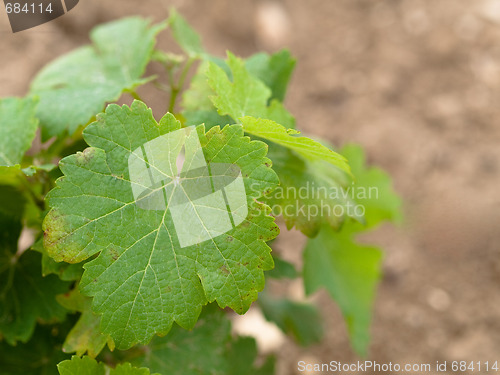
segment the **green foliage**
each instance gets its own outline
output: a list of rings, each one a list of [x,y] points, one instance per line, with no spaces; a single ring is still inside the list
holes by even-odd
[[[231,76],[230,78],[226,71],[215,63],[211,62],[206,75],[210,86],[215,94],[211,98],[214,105],[220,115],[228,115],[238,122],[243,116],[251,116],[270,119],[282,124],[288,128],[294,127],[294,119],[279,100],[272,100],[269,106],[267,101],[271,98],[272,92],[264,83],[257,78],[250,75],[243,61],[228,52],[228,58],[226,63],[230,70]]]
[[[150,375],[150,369],[133,367],[128,363],[119,364],[116,368],[110,368],[104,364],[100,363],[93,359],[85,356],[81,358],[77,356],[73,356],[70,360],[66,360],[58,364],[59,375],[138,375]]]
[[[2,122],[0,129],[0,166],[13,166],[20,163],[25,152],[29,149],[34,138],[38,125],[38,121],[35,115],[36,101],[29,98],[22,99],[14,98],[0,99],[0,118]]]
[[[199,35],[190,26],[184,18],[174,9],[172,9],[168,21],[168,23],[172,31],[173,36],[179,45],[189,57],[199,57],[204,56],[205,52],[202,46],[201,39]]]
[[[270,55],[263,53],[258,53],[250,57],[245,61],[245,65],[249,73],[253,76],[261,80],[267,87],[271,89],[272,94],[270,100],[276,99],[283,102],[286,94],[287,87],[296,63],[296,61],[287,50],[282,50],[270,56]]]
[[[63,134],[66,129],[72,135],[79,126],[87,124],[97,114],[102,111],[106,103],[116,101],[124,91],[133,91],[138,86],[149,81],[141,78],[150,59],[155,43],[155,38],[159,31],[164,28],[164,23],[151,27],[148,21],[140,18],[129,18],[96,27],[91,33],[92,45],[81,47],[46,66],[33,81],[31,87],[31,94],[38,96],[40,100],[36,116],[40,119],[44,139]]]
[[[382,253],[377,247],[357,244],[355,237],[385,221],[400,222],[400,200],[392,190],[390,177],[378,169],[365,167],[363,149],[349,145],[338,154],[326,142],[301,135],[283,101],[296,60],[285,50],[272,54],[259,53],[243,60],[229,53],[226,60],[208,54],[198,35],[180,14],[172,11],[168,20],[153,27],[148,20],[133,17],[98,26],[91,33],[92,43],[58,58],[40,71],[25,98],[0,98],[0,373],[5,374],[165,374],[273,374],[275,357],[260,358],[254,338],[233,336],[226,306],[243,315],[255,300],[266,317],[303,346],[319,341],[324,331],[319,311],[313,304],[299,303],[263,292],[267,277],[283,283],[302,276],[307,295],[324,287],[338,304],[346,320],[353,347],[361,354],[366,354],[373,301],[380,272]],[[212,194],[218,190],[231,214],[232,228],[195,243],[183,244],[166,193],[163,206],[150,197],[160,191],[184,191],[184,211],[199,215],[224,209],[209,200],[200,203],[188,193],[210,179]],[[296,228],[308,237],[302,271],[272,253],[268,243],[280,233],[274,219],[283,220],[288,229]],[[112,104],[126,92],[137,99],[136,88],[155,79],[155,86],[170,93],[166,114],[158,123],[145,103],[135,99],[130,106]],[[145,151],[145,144],[167,137],[170,149],[158,148],[158,158],[170,165],[165,180],[150,186],[134,177],[129,164],[139,154],[152,183],[155,164]],[[190,174],[176,164],[177,150],[185,149],[185,165],[199,166],[188,150],[195,137],[208,175]],[[241,185],[244,193],[237,207],[241,220],[236,223],[227,189],[220,184],[229,175]],[[155,49],[156,36],[167,26],[186,56]],[[168,81],[143,77],[149,63],[163,65]],[[43,140],[54,137],[49,144],[29,150],[39,127]],[[193,220],[182,211],[184,228],[197,228]],[[349,194],[360,189],[376,189],[376,196]],[[193,64],[199,64],[187,89],[183,90]],[[220,164],[232,166],[220,174],[213,169]],[[23,229],[33,241],[19,240]],[[364,212],[348,210],[353,204],[364,208]],[[137,188],[149,191],[145,197],[136,195]],[[190,138],[169,137],[187,131]]]
[[[306,289],[306,293],[310,294],[322,287],[326,288],[334,300],[338,303],[347,323],[353,346],[360,354],[365,354],[369,340],[369,331],[371,311],[376,287],[380,274],[381,251],[374,247],[362,246],[355,243],[351,237],[352,233],[343,229],[339,234],[326,225],[315,239],[310,239],[304,253],[304,282]]]
[[[317,237],[309,240],[304,252],[304,282],[306,293],[310,294],[322,287],[326,289],[339,305],[347,324],[353,348],[362,355],[366,354],[370,336],[369,331],[372,307],[376,291],[376,286],[381,274],[382,253],[377,247],[361,245],[355,242],[355,236],[367,227],[373,227],[385,220],[397,221],[400,217],[399,209],[400,199],[393,193],[389,177],[382,170],[375,168],[367,168],[364,164],[364,154],[361,148],[354,146],[348,146],[342,151],[353,162],[352,167],[357,180],[351,187],[358,202],[363,205],[366,211],[364,217],[367,226],[351,221],[345,223],[340,231],[334,231],[330,226],[324,226]]]
[[[13,191],[10,198],[12,211],[8,213],[0,212],[0,336],[10,344],[15,345],[18,341],[27,342],[34,332],[36,321],[50,322],[63,320],[66,313],[65,309],[56,302],[55,296],[66,291],[69,285],[54,276],[42,277],[41,272],[41,255],[32,251],[18,252],[18,241],[22,226],[21,218],[24,207],[22,196]]]
[[[71,291],[71,292],[57,296],[57,301],[68,310],[72,312],[80,312],[81,314],[78,320],[67,336],[63,345],[63,351],[67,353],[76,352],[76,355],[81,356],[86,353],[93,359],[99,354],[106,344],[112,351],[114,348],[114,342],[109,336],[102,333],[99,327],[100,321],[100,317],[93,313],[91,309],[91,299],[86,297],[82,296],[77,288]]]
[[[29,341],[25,343],[18,343],[14,347],[5,341],[0,341],[0,369],[2,375],[58,375],[57,364],[69,357],[62,350],[62,343],[68,331],[67,323],[63,324],[47,325],[38,325]]]
[[[218,375],[239,375],[243,373],[253,374],[259,371],[264,371],[265,367],[258,368],[254,366],[257,353],[254,339],[241,337],[233,338],[231,334],[231,325],[226,315],[211,304],[203,312],[193,331],[187,331],[175,325],[169,334],[164,338],[156,337],[147,347],[139,348],[140,355],[130,361],[135,365],[148,367],[153,371],[166,375],[193,375],[203,373]],[[273,368],[272,363],[268,362],[265,366]]]
[[[44,222],[45,239],[44,246],[54,259],[73,263],[81,262],[98,253],[99,257],[86,264],[81,286],[83,293],[94,297],[93,310],[102,315],[102,331],[112,336],[118,348],[128,348],[139,342],[147,343],[155,333],[166,334],[174,321],[186,328],[193,328],[203,305],[216,299],[221,307],[229,306],[240,314],[245,312],[264,286],[263,270],[271,269],[273,265],[269,247],[264,242],[275,237],[279,231],[271,217],[265,215],[268,208],[255,200],[277,184],[276,176],[268,166],[269,160],[265,156],[265,144],[244,138],[241,126],[213,128],[205,135],[202,126],[197,128],[206,159],[216,163],[234,163],[239,166],[244,176],[250,213],[243,224],[210,242],[182,248],[174,235],[175,229],[170,211],[148,211],[138,207],[130,189],[130,181],[126,163],[132,151],[146,142],[180,128],[180,123],[169,113],[157,124],[148,108],[141,102],[135,101],[131,107],[111,105],[97,121],[85,129],[84,136],[91,148],[62,160],[59,165],[65,176],[48,196],[48,203],[52,208]]]

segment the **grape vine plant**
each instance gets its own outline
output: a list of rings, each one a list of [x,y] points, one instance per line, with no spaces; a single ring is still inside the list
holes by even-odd
[[[353,349],[363,356],[367,351],[372,306],[381,266],[381,250],[358,242],[356,237],[385,221],[400,221],[400,200],[392,190],[390,177],[379,169],[366,166],[362,148],[349,144],[336,153],[328,142],[303,136],[296,130],[295,119],[282,103],[296,61],[286,49],[273,54],[259,53],[242,60],[229,52],[224,60],[205,51],[198,35],[176,11],[158,25],[137,16],[97,26],[90,34],[91,43],[54,60],[36,75],[25,98],[0,98],[0,374],[14,374],[270,374],[274,372],[275,357],[258,357],[255,339],[232,333],[230,313],[244,314],[253,305],[301,346],[319,342],[325,330],[319,310],[307,299],[295,300],[263,286],[302,280],[306,297],[324,288],[341,309]],[[237,167],[245,211],[233,225],[204,240],[183,243],[179,230],[195,230],[197,223],[188,212],[216,209],[216,199],[201,208],[187,198],[184,209],[146,209],[135,201],[136,187],[129,164],[132,156],[149,142],[188,130],[195,136],[207,165],[229,164]],[[307,237],[300,266],[286,261],[279,251],[270,251],[281,228],[294,229]],[[138,94],[146,86],[170,93],[164,116],[157,120]],[[184,53],[164,52],[156,47],[157,38],[167,29]],[[165,71],[163,75],[143,77],[149,64]]]

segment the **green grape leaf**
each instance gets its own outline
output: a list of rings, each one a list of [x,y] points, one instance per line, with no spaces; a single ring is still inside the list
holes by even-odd
[[[188,111],[201,110],[209,111],[214,109],[210,96],[214,93],[208,83],[206,75],[209,67],[209,61],[203,61],[199,66],[195,74],[191,80],[189,88],[183,92],[182,97],[183,101],[182,102],[183,109]]]
[[[201,43],[201,39],[199,35],[175,9],[172,9],[168,21],[170,28],[172,31],[174,38],[181,48],[191,57],[197,58],[205,55],[206,54]]]
[[[65,176],[58,181],[55,189],[50,192],[47,199],[51,209],[44,221],[44,246],[51,257],[58,261],[77,263],[99,254],[97,258],[86,263],[80,287],[83,294],[94,297],[92,310],[101,316],[101,331],[111,336],[119,349],[128,348],[139,342],[148,342],[154,334],[167,334],[174,320],[184,328],[193,328],[204,304],[216,300],[221,307],[228,306],[240,314],[246,311],[264,286],[263,271],[273,267],[270,249],[265,243],[276,236],[279,230],[269,212],[269,208],[256,200],[277,186],[277,177],[270,167],[270,160],[266,158],[266,144],[244,137],[242,127],[238,125],[214,128],[205,134],[202,126],[196,127],[189,137],[189,146],[198,137],[205,161],[215,168],[217,163],[226,163],[239,168],[246,196],[242,201],[238,198],[238,209],[231,214],[235,225],[225,233],[215,237],[210,235],[208,240],[182,246],[189,234],[188,240],[196,239],[192,230],[200,227],[199,220],[206,226],[221,225],[227,219],[206,220],[207,214],[212,215],[209,205],[219,202],[218,198],[199,207],[190,198],[178,207],[188,207],[184,210],[175,209],[175,204],[161,194],[158,209],[143,208],[141,199],[135,200],[135,188],[148,189],[147,182],[138,183],[130,177],[129,160],[136,160],[137,150],[152,147],[152,140],[174,139],[179,148],[182,143],[174,138],[180,135],[180,123],[169,113],[157,124],[150,110],[141,102],[135,100],[131,107],[110,105],[97,121],[85,129],[84,137],[91,148],[60,161],[60,167]],[[161,149],[159,153],[146,154],[173,164],[177,151]],[[190,179],[175,176],[176,167],[172,165],[173,180],[184,186]],[[194,156],[186,152],[185,164],[194,165]],[[243,214],[246,201],[247,217]],[[234,194],[231,190],[229,194],[234,201]],[[197,235],[206,235],[206,230]],[[174,135],[159,138],[170,133]]]
[[[116,368],[110,368],[104,364],[97,361],[89,357],[85,356],[81,358],[77,356],[72,356],[71,360],[67,360],[60,362],[57,366],[60,375],[151,375],[149,369],[143,368],[132,367],[130,363],[125,363],[117,365]]]
[[[269,106],[268,102],[272,94],[271,90],[261,81],[248,72],[243,61],[228,52],[227,64],[231,72],[232,81],[225,70],[214,62],[210,62],[206,75],[210,86],[215,94],[211,99],[215,107],[220,115],[230,115],[234,120],[239,121],[241,117],[250,116],[269,119],[281,124],[289,128],[295,128],[295,123],[294,118],[290,114],[278,100],[272,100]]]
[[[402,220],[401,207],[401,200],[397,194],[392,190],[392,181],[389,175],[379,168],[365,166],[365,157],[363,149],[360,146],[351,144],[343,147],[341,152],[349,161],[353,173],[356,179],[352,184],[351,189],[354,189],[354,194],[351,194],[352,198],[364,207],[366,212],[364,216],[365,226],[358,225],[359,230],[365,230],[374,227],[383,221],[390,221],[398,224]]]
[[[362,217],[357,216],[356,204],[342,188],[349,180],[343,172],[331,164],[321,160],[308,160],[301,157],[287,148],[273,144],[269,149],[268,156],[273,162],[273,168],[280,178],[280,186],[266,196],[266,203],[270,205],[275,216],[282,216],[288,229],[295,227],[310,238],[317,235],[323,223],[327,223],[333,228],[339,228],[344,221],[346,216],[362,220]]]
[[[230,322],[225,313],[211,305],[206,307],[202,313],[198,322],[192,331],[187,331],[177,326],[173,327],[170,333],[165,337],[155,337],[149,345],[138,349],[143,354],[136,358],[131,360],[131,363],[137,366],[144,366],[163,375],[192,375],[199,374],[228,375],[253,374],[257,369],[253,366],[257,355],[256,344],[254,338],[232,338]]]
[[[211,98],[220,115],[229,115],[243,124],[245,132],[290,149],[309,160],[324,160],[350,174],[349,166],[345,158],[310,138],[298,136],[299,132],[292,129],[288,125],[292,118],[279,101],[274,100],[268,108],[267,102],[271,95],[271,90],[260,80],[252,76],[246,69],[242,60],[228,54],[228,64],[232,72],[233,79],[232,83],[225,72],[212,62],[207,73],[209,83],[216,95]],[[287,125],[289,129],[279,123]]]
[[[361,355],[365,355],[369,341],[369,331],[372,307],[376,291],[376,286],[380,277],[380,269],[382,254],[376,247],[359,245],[352,240],[352,232],[345,226],[340,232],[336,232],[328,226],[323,226],[317,237],[309,240],[304,253],[304,265],[303,274],[306,293],[311,294],[320,288],[324,287],[338,304],[346,321],[353,348]]]
[[[309,240],[304,253],[304,267],[303,274],[306,293],[310,294],[322,287],[326,288],[332,297],[339,305],[345,318],[353,347],[360,354],[365,355],[369,341],[369,331],[372,307],[379,278],[382,254],[378,248],[372,246],[360,245],[355,242],[355,237],[359,232],[372,228],[384,220],[397,222],[402,217],[399,209],[400,199],[392,190],[390,177],[384,172],[376,168],[369,168],[365,166],[364,153],[359,146],[350,145],[345,147],[342,152],[351,162],[352,170],[356,178],[351,187],[351,198],[365,210],[365,224],[353,221],[346,221],[340,231],[336,232],[327,226],[323,227],[316,238]]]
[[[266,117],[268,100],[271,96],[271,91],[263,82],[256,78],[251,76],[246,69],[243,61],[228,52],[227,64],[231,70],[232,76],[232,82],[225,71],[215,63],[211,62],[207,72],[208,83],[216,95],[211,98],[214,105],[218,110],[221,115],[230,115],[233,119],[237,120],[241,117],[248,115],[252,115],[258,117]]]
[[[102,333],[99,327],[100,321],[100,317],[94,314],[91,309],[91,299],[87,297],[82,296],[78,288],[74,288],[71,292],[57,296],[57,301],[68,310],[81,313],[78,321],[68,334],[62,348],[65,353],[69,353],[76,352],[76,356],[81,356],[87,353],[89,357],[94,358],[100,353],[107,343],[110,350],[114,350],[114,342],[109,336]]]
[[[344,157],[331,150],[320,143],[310,138],[296,136],[301,133],[292,129],[288,129],[272,120],[250,117],[252,116],[244,116],[239,119],[243,125],[245,132],[254,135],[282,146],[293,151],[307,160],[312,161],[324,161],[350,174],[349,165]]]
[[[68,355],[62,352],[61,345],[67,331],[66,324],[59,324],[57,325],[37,326],[31,339],[26,343],[18,343],[13,347],[5,341],[0,341],[0,371],[2,375],[58,375],[57,364],[62,361],[68,358]]]
[[[218,125],[234,124],[234,121],[228,116],[220,116],[211,102],[210,97],[213,93],[213,91],[209,85],[206,76],[209,65],[209,61],[203,61],[198,68],[196,73],[192,79],[189,88],[183,92],[182,98],[183,116],[187,125],[192,125],[205,124],[206,130]]]
[[[258,53],[251,56],[245,61],[245,65],[249,73],[260,80],[270,88],[272,92],[271,99],[276,99],[283,102],[286,93],[287,87],[296,63],[296,61],[286,49],[270,55],[263,53]]]
[[[85,125],[98,113],[103,110],[106,103],[116,101],[124,91],[132,90],[148,81],[141,78],[150,59],[154,48],[156,34],[165,27],[165,22],[151,27],[148,20],[137,17],[132,17],[97,26],[91,33],[92,45],[82,47],[57,59],[41,70],[32,83],[31,93],[40,97],[37,113],[42,129],[43,139],[62,134],[67,129],[71,135],[80,126]]]
[[[30,147],[35,136],[38,125],[38,121],[35,116],[37,101],[31,98],[5,98],[0,100],[0,166],[13,166],[20,163],[25,153]]]
[[[322,321],[318,309],[313,305],[305,303],[300,303],[292,301],[288,299],[278,299],[270,295],[266,292],[262,292],[259,296],[259,304],[266,319],[274,323],[285,333],[292,336],[299,344],[307,346],[320,341],[324,332]]]

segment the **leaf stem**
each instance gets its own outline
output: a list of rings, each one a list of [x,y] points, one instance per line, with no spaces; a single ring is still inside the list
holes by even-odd
[[[192,65],[196,59],[191,57],[190,57],[185,64],[181,73],[177,84],[173,84],[173,80],[171,78],[171,93],[169,105],[167,112],[174,113],[176,103],[178,95],[182,89],[184,85],[185,80],[190,69]]]
[[[130,90],[129,92],[132,97],[137,100],[139,100],[143,102],[145,101],[140,97],[140,95],[134,90]]]

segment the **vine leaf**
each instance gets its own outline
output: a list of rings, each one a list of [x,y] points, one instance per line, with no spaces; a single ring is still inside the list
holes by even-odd
[[[341,151],[342,155],[349,159],[353,174],[356,176],[356,180],[352,187],[356,193],[352,197],[365,208],[364,225],[357,226],[359,231],[373,228],[384,221],[389,221],[395,223],[400,223],[402,219],[401,206],[401,199],[394,191],[392,187],[392,179],[387,173],[379,168],[373,167],[368,168],[365,164],[365,155],[363,150],[359,145],[351,144],[343,147]]]
[[[110,368],[104,364],[86,356],[81,358],[77,356],[73,356],[70,360],[66,360],[58,364],[58,370],[60,375],[134,375],[150,375],[150,369],[133,367],[130,363],[125,363],[117,365],[116,368]]]
[[[347,215],[361,221],[363,217],[356,214],[354,207],[355,203],[343,187],[348,185],[350,178],[340,170],[331,164],[321,160],[308,160],[298,155],[291,150],[274,144],[269,149],[268,157],[273,161],[273,167],[280,179],[280,186],[269,194],[266,198],[266,202],[273,208],[273,214],[282,216],[288,229],[295,227],[309,237],[315,237],[325,223],[335,229],[340,228]]]
[[[20,163],[24,154],[30,147],[35,136],[38,125],[38,121],[35,116],[36,104],[36,100],[29,98],[5,98],[0,100],[0,166],[13,166]]]
[[[331,227],[325,225],[316,237],[309,240],[304,253],[304,267],[303,274],[306,293],[311,294],[323,286],[338,304],[346,321],[353,348],[361,355],[365,355],[370,340],[369,331],[372,307],[375,296],[376,286],[380,277],[380,267],[382,255],[378,248],[370,246],[363,246],[354,242],[352,238],[352,232],[344,228],[339,232],[334,231]]]
[[[282,102],[284,100],[288,84],[296,63],[296,59],[293,58],[288,50],[282,50],[270,55],[263,53],[257,53],[245,60],[245,65],[250,74],[259,79],[272,90],[271,100],[276,99]]]
[[[237,166],[240,170],[246,194],[247,215],[240,224],[223,234],[206,241],[183,247],[170,209],[150,210],[141,208],[134,198],[128,166],[128,161],[133,151],[156,138],[180,130],[180,123],[169,113],[158,124],[144,103],[135,100],[131,107],[110,105],[97,121],[85,129],[84,138],[91,147],[80,153],[64,158],[59,165],[65,177],[58,180],[56,188],[48,194],[48,204],[52,208],[46,217],[43,226],[45,232],[44,245],[49,255],[57,261],[77,263],[98,254],[97,258],[86,263],[80,287],[84,295],[93,296],[93,312],[102,315],[101,330],[112,337],[119,349],[128,348],[135,344],[148,342],[154,334],[167,334],[174,320],[183,328],[193,328],[204,304],[216,300],[220,307],[228,306],[240,314],[246,312],[264,286],[263,271],[273,268],[273,261],[266,243],[277,235],[279,230],[269,212],[270,208],[257,200],[277,186],[277,177],[270,167],[270,160],[266,158],[266,144],[244,137],[242,126],[213,127],[206,135],[201,125],[196,130],[205,160],[211,163],[227,163]],[[184,221],[184,226],[193,226],[192,221]]]
[[[114,342],[109,336],[102,333],[99,328],[100,317],[94,314],[91,309],[91,299],[87,297],[82,296],[78,289],[74,288],[71,292],[57,296],[57,301],[68,310],[81,313],[78,321],[68,334],[62,348],[65,353],[69,353],[76,352],[76,356],[81,356],[87,353],[89,357],[94,358],[100,353],[107,343],[110,350],[114,350]]]
[[[366,354],[370,336],[369,332],[373,302],[375,298],[376,289],[381,273],[382,252],[376,247],[358,244],[354,238],[357,234],[384,221],[398,222],[401,217],[400,208],[400,198],[393,192],[389,176],[381,170],[376,168],[366,168],[363,151],[359,146],[351,145],[345,147],[342,152],[349,157],[353,171],[357,179],[351,188],[355,192],[351,195],[366,211],[364,216],[365,224],[354,221],[346,221],[340,231],[334,231],[330,226],[324,225],[316,238],[309,239],[304,254],[304,268],[303,272],[305,289],[307,294],[311,294],[319,288],[325,288],[340,307],[346,321],[353,348],[361,355]]]
[[[132,17],[98,26],[91,33],[92,45],[85,46],[59,58],[42,69],[32,82],[31,93],[41,98],[36,115],[40,119],[43,139],[62,134],[67,129],[71,135],[80,125],[86,125],[96,114],[103,110],[106,103],[116,101],[124,91],[130,91],[149,80],[141,78],[151,57],[155,43],[155,37],[166,25],[162,23],[151,27],[148,20],[137,17]]]
[[[169,16],[168,23],[175,39],[181,48],[191,57],[195,58],[202,57],[206,55],[202,45],[200,36],[186,21],[175,9],[172,9]]]
[[[228,54],[227,64],[231,70],[232,81],[223,69],[212,63],[207,71],[208,83],[216,94],[212,100],[220,115],[227,114],[243,124],[245,132],[269,142],[269,154],[280,180],[280,188],[268,197],[267,201],[273,208],[273,214],[283,216],[288,229],[295,227],[311,238],[317,234],[322,224],[326,222],[334,228],[339,228],[345,218],[345,206],[350,204],[350,199],[343,194],[343,187],[350,182],[350,169],[346,159],[321,143],[307,137],[301,137],[298,132],[292,129],[295,125],[292,117],[278,100],[270,100],[272,92],[262,81],[251,75],[240,59]],[[307,196],[297,196],[298,191],[308,191]],[[313,194],[311,187],[318,187]],[[287,66],[286,62],[282,60],[281,65]],[[268,77],[274,77],[268,70]],[[332,186],[334,195],[330,194]]]
[[[290,121],[290,115],[279,101],[273,100],[268,107],[268,100],[271,96],[272,92],[264,83],[250,74],[246,68],[243,61],[228,53],[227,63],[232,71],[232,82],[224,71],[224,70],[212,62],[207,73],[209,83],[216,95],[211,98],[220,115],[229,115],[234,119],[242,123],[246,132],[287,148],[310,160],[324,160],[349,173],[349,167],[345,158],[310,138],[297,136],[299,132],[285,127]]]
[[[305,159],[312,161],[324,161],[331,164],[350,174],[350,169],[346,159],[342,156],[316,141],[310,138],[296,136],[301,133],[292,129],[288,129],[281,125],[269,119],[259,119],[249,116],[240,117],[240,120],[243,125],[245,132],[270,141],[293,151]]]
[[[220,66],[214,62],[210,62],[208,70],[206,74],[209,85],[215,94],[211,99],[215,107],[220,115],[228,115],[238,122],[242,116],[251,116],[259,118],[264,118],[272,120],[289,128],[295,128],[295,122],[293,116],[286,110],[281,102],[275,99],[268,103],[272,95],[271,89],[258,79],[250,74],[243,61],[228,52],[228,56],[226,63],[229,68],[230,75]]]
[[[271,55],[260,53],[256,54],[245,60],[245,65],[248,71],[253,77],[261,80],[272,92],[269,100],[270,108],[264,109],[265,115],[290,128],[295,128],[295,119],[279,102],[283,97],[292,71],[296,61],[290,56],[289,52],[284,50]],[[207,80],[207,73],[211,62],[220,67],[227,75],[232,76],[230,68],[224,60],[208,56],[200,65],[192,80],[190,86],[183,94],[183,115],[186,119],[187,123],[194,124],[204,123],[207,128],[218,125],[235,123],[229,116],[220,116],[209,98],[215,94]]]

